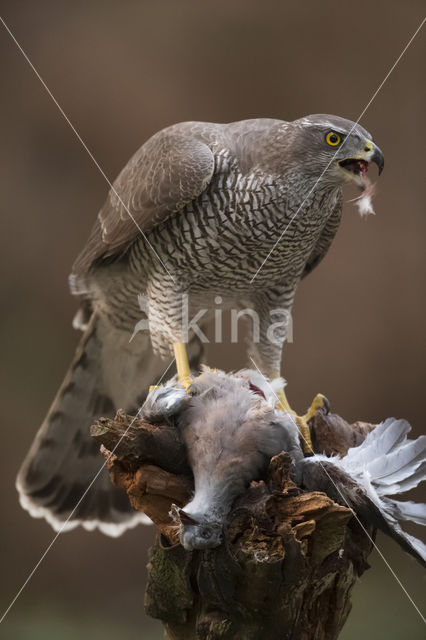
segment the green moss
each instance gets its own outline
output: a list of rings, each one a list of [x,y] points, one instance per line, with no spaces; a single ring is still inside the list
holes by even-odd
[[[167,622],[184,623],[187,618],[187,611],[193,607],[193,596],[189,576],[189,565],[191,556],[185,552],[180,545],[167,548],[158,544],[153,548],[149,572],[149,580],[145,595],[145,611],[150,616]]]

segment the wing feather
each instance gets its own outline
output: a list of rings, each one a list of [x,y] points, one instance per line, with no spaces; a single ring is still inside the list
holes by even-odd
[[[213,176],[215,164],[214,155],[209,145],[205,142],[196,126],[192,128],[185,122],[185,127],[179,125],[160,131],[149,139],[135,154],[116,179],[105,203],[98,215],[97,220],[84,249],[73,265],[73,277],[74,282],[85,275],[95,261],[117,255],[125,251],[140,233],[146,234],[155,226],[196,198],[204,191]]]

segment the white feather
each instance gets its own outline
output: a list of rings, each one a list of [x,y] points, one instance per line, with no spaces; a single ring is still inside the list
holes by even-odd
[[[142,415],[148,419],[152,419],[174,415],[180,410],[182,403],[188,396],[188,395],[185,389],[181,387],[166,387],[162,386],[155,389],[148,394],[142,409]]]
[[[426,477],[426,460],[420,464],[415,473],[413,473],[397,484],[377,484],[377,490],[380,495],[391,495],[404,493],[418,486]]]
[[[329,459],[354,479],[362,484],[372,484],[377,496],[391,495],[395,493],[402,493],[416,486],[426,478],[426,436],[421,436],[415,440],[408,440],[406,436],[412,427],[404,420],[398,420],[391,418],[378,425],[365,439],[360,446],[349,449],[345,457],[336,457]]]
[[[363,216],[370,215],[374,215],[375,213],[372,203],[372,199],[369,193],[365,193],[359,198],[355,202],[358,209],[360,215]]]
[[[355,469],[362,465],[366,465],[377,458],[389,453],[406,441],[407,435],[411,429],[410,425],[406,420],[400,419],[389,418],[375,427],[367,436],[361,445],[349,449],[345,458],[347,468],[352,465]]]
[[[87,531],[93,531],[97,529],[102,533],[111,537],[119,537],[128,529],[133,528],[139,524],[151,525],[153,523],[151,519],[143,513],[135,511],[134,516],[122,523],[108,523],[97,520],[82,521],[75,519],[71,519],[68,521],[59,519],[54,516],[49,509],[36,504],[29,497],[19,490],[19,486],[17,486],[19,493],[19,500],[22,507],[29,512],[32,517],[37,518],[45,518],[46,520],[56,532],[64,533],[73,529],[80,525]]]
[[[405,533],[399,525],[398,520],[405,520],[426,526],[426,505],[408,501],[398,501],[388,497],[397,493],[403,493],[413,488],[426,479],[426,436],[422,436],[415,440],[407,440],[407,433],[412,429],[406,421],[390,418],[377,426],[358,447],[349,449],[346,456],[337,456],[329,457],[316,455],[309,459],[310,464],[316,461],[321,464],[331,463],[338,467],[362,489],[371,502],[375,505],[390,528],[412,548],[426,563],[426,546],[418,539]]]
[[[377,483],[378,482],[388,485],[401,482],[412,475],[426,458],[426,436],[422,436],[414,441],[408,441],[388,454],[385,454],[368,463],[366,468]]]
[[[375,185],[372,183],[370,181],[365,174],[360,180],[359,184],[363,190],[362,194],[349,202],[355,202],[361,216],[371,215],[375,214],[372,203],[372,197],[375,191]]]
[[[421,525],[426,526],[426,505],[424,504],[408,501],[390,500],[384,497],[383,501],[385,502],[387,510],[398,520],[409,520]]]

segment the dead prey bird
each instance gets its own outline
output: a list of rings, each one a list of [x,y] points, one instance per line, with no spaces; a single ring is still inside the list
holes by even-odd
[[[260,478],[272,457],[285,450],[292,458],[294,479],[302,489],[323,491],[336,502],[353,509],[360,519],[373,525],[396,540],[401,547],[422,563],[426,564],[426,547],[422,542],[404,532],[397,521],[406,520],[426,525],[426,505],[395,500],[393,496],[413,488],[426,478],[426,435],[413,441],[406,437],[411,428],[405,420],[388,419],[376,427],[360,446],[350,449],[345,457],[327,457],[320,454],[305,458],[300,444],[297,426],[293,416],[275,409],[275,394],[284,383],[283,379],[274,382],[274,388],[257,372],[245,370],[234,374],[205,370],[193,383],[190,396],[181,386],[167,386],[158,388],[149,395],[143,409],[143,416],[150,421],[173,416],[183,435],[194,477],[194,493],[190,502],[181,509],[176,508],[174,512],[179,519],[181,544],[188,550],[214,548],[223,540],[223,529],[234,501],[252,481]]]
[[[263,377],[254,372],[242,372],[233,376],[223,372],[206,370],[192,383],[190,396],[183,388],[159,388],[150,394],[142,410],[143,416],[148,420],[156,420],[175,414],[178,426],[182,431],[194,477],[195,491],[192,499],[184,508],[177,511],[181,524],[181,541],[186,550],[218,547],[222,539],[222,529],[235,498],[242,494],[251,481],[259,478],[273,456],[283,450],[288,452],[295,463],[303,459],[297,424],[291,416],[275,409],[276,398],[274,393]],[[256,380],[256,384],[250,380],[249,373]],[[283,388],[283,382],[281,378],[278,384]]]

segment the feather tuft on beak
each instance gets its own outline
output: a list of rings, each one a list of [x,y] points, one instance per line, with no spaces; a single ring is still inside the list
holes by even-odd
[[[359,214],[363,217],[367,215],[374,215],[375,213],[372,202],[372,198],[374,194],[375,190],[375,184],[370,182],[366,177],[364,189],[361,195],[349,201],[350,202],[354,202],[358,208]]]

